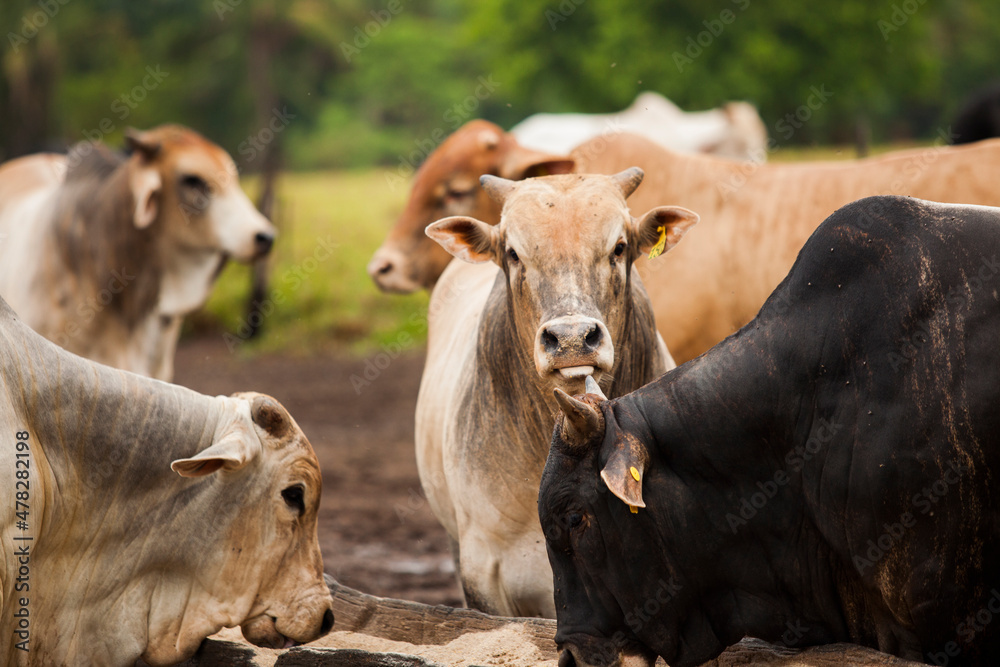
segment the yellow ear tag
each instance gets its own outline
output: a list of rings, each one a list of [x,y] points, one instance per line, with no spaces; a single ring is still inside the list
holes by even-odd
[[[631,466],[630,469],[631,474],[633,478],[637,481],[641,481],[641,477],[639,472],[637,468],[635,466]]]
[[[650,260],[654,259],[664,252],[666,239],[666,227],[663,224],[656,229],[660,236],[657,242],[651,249],[648,256]]]
[[[630,511],[631,513],[636,514],[638,513],[638,507],[636,506],[629,505]]]

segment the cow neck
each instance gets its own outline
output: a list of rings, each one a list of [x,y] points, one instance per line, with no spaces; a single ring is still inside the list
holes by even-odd
[[[0,302],[0,334],[5,340],[2,362],[2,378],[24,424],[15,424],[16,429],[28,428],[45,457],[51,482],[62,497],[92,498],[105,506],[109,497],[136,497],[177,483],[181,478],[169,468],[172,460],[192,455],[211,444],[221,412],[221,401],[189,390],[84,360],[48,342],[17,320],[10,308]]]
[[[837,571],[832,553],[813,524],[802,501],[802,476],[787,464],[795,443],[805,443],[822,423],[822,415],[813,415],[814,392],[776,363],[765,324],[757,329],[744,328],[703,355],[609,405],[619,428],[634,434],[650,449],[651,462],[643,478],[661,481],[643,484],[645,492],[668,478],[697,502],[698,516],[679,519],[653,495],[643,499],[666,523],[716,527],[708,532],[701,529],[674,536],[659,546],[669,552],[680,542],[688,553],[700,554],[739,550],[746,567],[738,572],[723,570],[706,573],[704,562],[684,557],[685,550],[673,551],[681,581],[693,583],[691,617],[703,616],[726,643],[748,634],[775,641],[786,628],[784,623],[807,617],[818,629],[836,627],[837,621],[822,610],[838,608]],[[791,543],[816,555],[820,564],[815,572],[783,567],[781,555]],[[760,581],[777,581],[797,599],[826,601],[794,610],[768,598]],[[788,535],[788,542],[754,539],[754,535]],[[780,484],[774,481],[778,472],[785,474]],[[665,466],[658,476],[656,467]]]
[[[525,453],[536,460],[540,470],[544,463],[551,434],[552,416],[557,408],[553,399],[548,399],[547,392],[537,374],[533,361],[518,338],[504,272],[500,271],[482,314],[478,331],[477,366],[487,371],[477,376],[473,394],[481,409],[491,414],[489,420],[508,433],[509,437],[500,440],[517,445],[517,454]],[[492,446],[502,446],[502,442],[495,442]],[[528,451],[523,451],[527,443]]]
[[[131,330],[140,324],[153,310],[157,302],[162,274],[162,260],[157,241],[161,220],[155,220],[149,228],[137,229],[134,220],[136,204],[127,178],[132,161],[96,148],[71,167],[57,197],[52,228],[57,252],[65,269],[77,278],[75,290],[89,289],[91,293],[77,294],[78,302],[91,304],[95,313],[91,326],[96,328],[105,309],[123,319]]]
[[[652,380],[665,370],[665,361],[660,355],[655,320],[649,298],[634,267],[630,267],[625,289],[629,296],[624,303],[625,314],[621,319],[622,329],[614,333],[615,349],[615,363],[612,371],[613,381],[608,392],[609,397],[622,396],[639,388]]]

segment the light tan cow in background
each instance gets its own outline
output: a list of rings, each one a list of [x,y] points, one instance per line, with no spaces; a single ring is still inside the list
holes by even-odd
[[[16,159],[0,166],[0,293],[32,328],[72,352],[123,369],[165,380],[172,378],[174,354],[183,316],[203,306],[227,258],[247,262],[269,252],[276,234],[273,225],[257,211],[240,188],[235,164],[226,152],[189,129],[168,124],[145,132],[130,131],[126,141],[132,152],[128,157],[112,152],[100,144],[80,143],[66,156],[39,154]]]
[[[553,164],[583,173],[613,174],[636,164],[650,174],[629,201],[639,211],[666,201],[698,212],[702,220],[685,242],[663,259],[648,263],[640,259],[638,267],[651,299],[659,330],[678,364],[697,356],[749,321],[790,268],[799,250],[821,221],[843,205],[866,196],[880,194],[908,195],[933,201],[998,206],[1000,202],[1000,138],[962,146],[935,146],[893,152],[859,160],[754,164],[672,152],[636,135],[620,134],[595,138],[563,158],[542,154],[537,165],[541,169]],[[371,275],[380,287],[398,275],[407,275],[409,283],[431,288],[451,259],[424,236],[428,206],[411,195],[411,200],[377,253],[390,254],[403,245],[408,249],[391,266]],[[530,175],[533,154],[493,125],[495,149],[482,144],[457,156],[447,142],[430,155],[414,181],[413,191],[430,192],[444,183],[470,179],[477,173],[491,173],[494,164],[516,159]],[[494,224],[499,220],[493,210],[479,205],[478,190],[465,194],[466,214]],[[478,124],[475,135],[483,141],[484,127]],[[455,134],[471,140],[464,127]],[[474,164],[466,158],[470,153],[479,157]]]
[[[671,206],[654,207],[637,220],[631,217],[625,201],[642,179],[642,171],[632,168],[612,177],[597,175],[557,175],[518,182],[485,176],[486,189],[504,209],[498,227],[464,216],[448,217],[429,226],[426,233],[464,262],[450,264],[431,296],[427,359],[418,397],[415,434],[419,475],[431,507],[451,536],[466,603],[486,612],[508,616],[554,616],[552,578],[535,502],[557,407],[555,388],[574,394],[582,392],[588,376],[599,382],[609,396],[620,396],[648,382],[674,365],[656,330],[648,298],[632,263],[661,240],[664,251],[674,246],[698,219],[691,211]]]
[[[192,656],[204,638],[226,627],[241,626],[245,638],[258,645],[278,648],[312,640],[329,631],[334,619],[317,539],[317,520],[322,478],[313,449],[291,416],[273,398],[253,393],[213,397],[91,362],[60,349],[25,326],[0,298],[0,490],[0,665],[131,666],[140,657],[150,665],[171,665]]]

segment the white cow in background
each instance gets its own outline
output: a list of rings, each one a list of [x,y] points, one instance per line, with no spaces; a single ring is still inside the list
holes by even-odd
[[[747,102],[730,102],[717,109],[687,113],[658,93],[644,91],[623,111],[611,114],[544,113],[532,115],[510,130],[521,146],[550,153],[566,155],[583,142],[600,135],[626,132],[641,135],[671,150],[688,153],[706,153],[729,158],[763,160],[766,156],[767,130],[755,107]]]

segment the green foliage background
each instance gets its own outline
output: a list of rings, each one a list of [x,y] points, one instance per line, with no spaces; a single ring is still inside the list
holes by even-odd
[[[213,138],[237,156],[242,143],[262,129],[254,110],[253,75],[266,80],[276,93],[276,102],[295,116],[285,135],[285,165],[301,169],[396,164],[415,148],[415,140],[454,127],[456,105],[467,110],[481,75],[499,82],[497,90],[466,115],[492,119],[507,127],[537,110],[603,112],[624,108],[642,89],[658,90],[686,109],[710,108],[733,98],[755,102],[769,127],[807,101],[811,86],[825,86],[834,96],[789,142],[809,144],[851,141],[859,119],[870,123],[875,141],[931,137],[948,123],[965,95],[996,77],[1000,4],[989,0],[846,0],[834,3],[805,3],[789,0],[633,0],[564,0],[546,3],[517,0],[286,0],[7,0],[0,8],[4,37],[0,86],[0,158],[20,151],[10,137],[21,130],[7,103],[18,80],[36,84],[38,63],[49,64],[52,92],[45,104],[43,135],[30,150],[76,142],[107,118],[114,124],[108,139],[115,142],[126,125],[146,127],[170,120],[185,123]],[[141,83],[146,67],[158,65],[170,75],[123,119],[111,109],[112,102]],[[263,72],[250,56],[261,39],[278,45]],[[240,167],[251,172],[257,167],[246,150]]]
[[[404,204],[409,174],[433,146],[468,118],[483,117],[507,127],[538,111],[607,112],[624,108],[641,90],[658,90],[686,110],[709,108],[737,98],[754,102],[781,149],[771,160],[850,156],[853,152],[826,146],[853,142],[857,126],[870,127],[874,144],[933,139],[947,126],[966,94],[994,80],[1000,32],[1000,4],[994,0],[844,0],[832,3],[804,3],[797,0],[553,0],[549,2],[489,0],[3,0],[0,11],[0,160],[39,150],[60,150],[87,137],[119,145],[124,129],[177,121],[202,132],[232,153],[254,197],[269,155],[286,169],[304,172],[281,177],[273,217],[282,233],[272,258],[265,337],[246,344],[249,270],[231,265],[221,278],[206,309],[187,325],[223,335],[235,351],[279,350],[306,353],[328,346],[359,351],[417,345],[425,336],[427,294],[399,297],[380,294],[365,274],[365,265]],[[791,138],[778,132],[780,121],[806,103],[814,86],[833,94]],[[322,263],[313,260],[331,238],[339,245]],[[161,73],[159,82],[143,88],[152,71]],[[298,272],[316,265],[305,280],[294,279]]]

